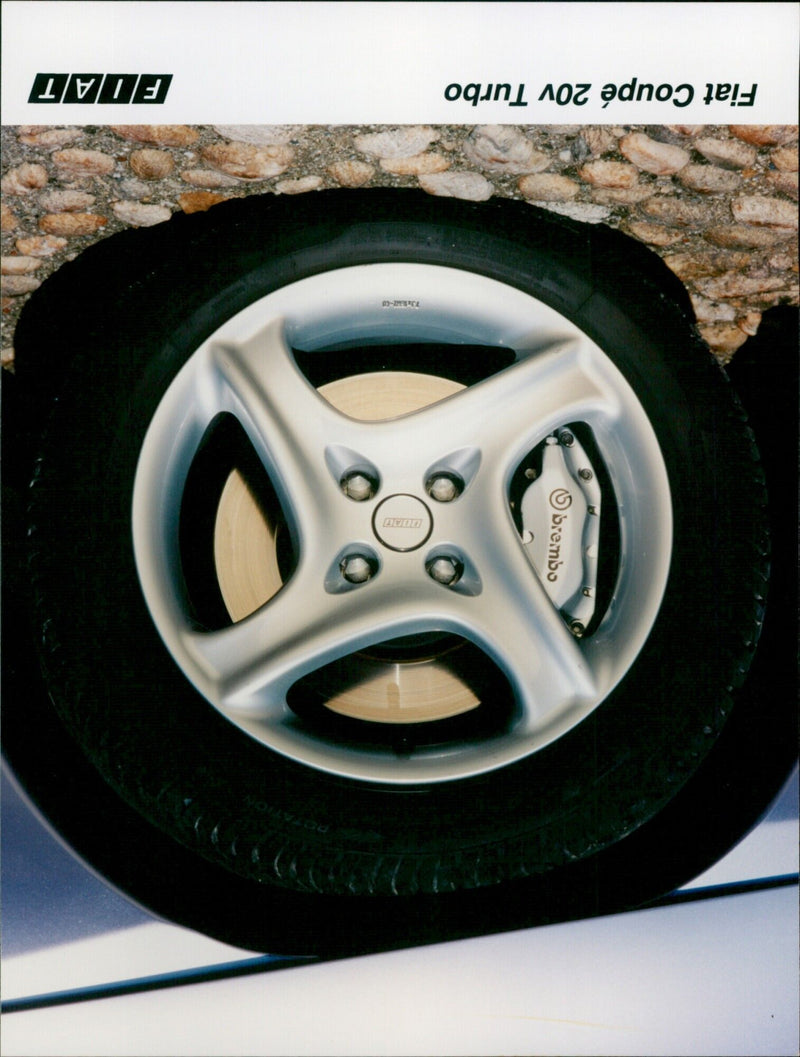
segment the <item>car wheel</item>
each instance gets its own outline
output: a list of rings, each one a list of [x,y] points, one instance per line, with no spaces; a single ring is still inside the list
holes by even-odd
[[[615,232],[573,224],[510,201],[477,207],[404,192],[334,192],[303,201],[254,197],[100,243],[45,286],[22,322],[21,376],[50,371],[59,389],[36,463],[28,516],[30,579],[42,668],[57,714],[106,783],[146,821],[195,854],[250,882],[327,895],[403,896],[474,889],[558,870],[609,848],[665,810],[709,754],[734,709],[758,639],[768,572],[764,485],[751,436],[728,383],[693,334],[683,293],[649,254]],[[52,348],[47,299],[69,323],[58,351]]]

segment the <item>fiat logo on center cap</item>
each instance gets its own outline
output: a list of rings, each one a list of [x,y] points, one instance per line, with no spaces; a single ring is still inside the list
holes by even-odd
[[[417,497],[407,494],[395,494],[384,499],[375,510],[373,517],[373,527],[376,537],[387,547],[396,551],[409,551],[420,547],[430,536],[433,526],[432,516],[426,505]]]

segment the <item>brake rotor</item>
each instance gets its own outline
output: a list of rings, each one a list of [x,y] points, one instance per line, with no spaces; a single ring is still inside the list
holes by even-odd
[[[398,657],[388,658],[360,653],[328,669],[316,688],[328,709],[342,716],[371,722],[400,724],[421,723],[450,718],[478,707],[480,700],[460,669],[461,651],[450,636],[421,637],[416,651],[405,641]],[[261,507],[244,475],[235,468],[226,479],[217,510],[214,532],[214,557],[221,594],[230,618],[237,623],[275,596],[283,584],[279,560],[280,539],[285,527]],[[346,377],[321,386],[318,390],[332,406],[350,417],[364,421],[389,420],[418,410],[463,390],[464,386],[447,378],[420,373],[383,371]]]

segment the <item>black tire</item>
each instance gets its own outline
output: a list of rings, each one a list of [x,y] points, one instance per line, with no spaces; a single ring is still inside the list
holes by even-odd
[[[18,382],[52,411],[35,466],[27,524],[31,592],[44,679],[62,722],[106,783],[146,822],[201,858],[247,882],[330,895],[413,895],[481,888],[530,876],[546,877],[613,846],[663,812],[701,766],[735,709],[760,633],[769,567],[763,479],[753,441],[728,382],[693,335],[685,293],[652,255],[611,230],[573,225],[511,202],[475,206],[403,192],[334,193],[299,199],[250,198],[155,228],[112,237],[64,268],[31,300],[18,329]],[[502,767],[449,781],[398,783],[348,778],[275,753],[228,721],[192,687],[161,642],[139,586],[130,537],[132,484],[146,429],[177,371],[219,325],[269,292],[308,276],[347,266],[396,261],[423,262],[490,277],[535,297],[583,330],[618,368],[634,391],[657,437],[670,482],[674,527],[669,580],[655,623],[634,663],[606,699],[561,737]]]

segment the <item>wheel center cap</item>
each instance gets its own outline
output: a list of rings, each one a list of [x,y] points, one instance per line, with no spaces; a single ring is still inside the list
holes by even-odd
[[[387,547],[396,551],[411,551],[421,546],[430,536],[433,526],[432,517],[428,508],[419,498],[408,494],[396,494],[388,497],[379,504],[373,515],[373,527],[376,537]]]

